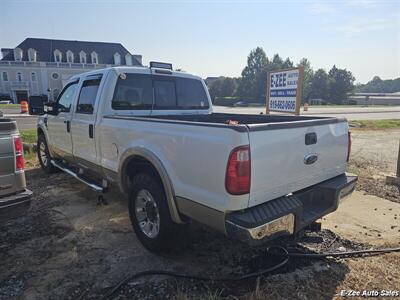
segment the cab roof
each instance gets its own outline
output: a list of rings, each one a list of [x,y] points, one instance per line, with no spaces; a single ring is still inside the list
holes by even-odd
[[[83,73],[71,77],[68,81],[72,81],[77,79],[84,78],[91,75],[104,74],[110,72],[114,72],[118,75],[123,73],[146,74],[152,74],[164,76],[173,76],[189,78],[201,80],[201,77],[181,71],[167,70],[163,68],[154,68],[138,66],[114,66],[116,67],[111,67],[100,69],[98,69]]]

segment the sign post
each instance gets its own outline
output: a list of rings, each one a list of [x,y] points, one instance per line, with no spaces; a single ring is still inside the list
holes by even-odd
[[[397,169],[396,176],[387,176],[386,179],[386,184],[391,185],[397,186],[400,193],[400,140],[399,142],[399,148],[397,164]]]
[[[302,90],[304,75],[304,68],[300,67],[298,68],[294,68],[282,70],[268,72],[267,76],[266,93],[266,114],[269,114],[271,111],[293,113],[296,115],[300,115],[300,107],[302,95]]]

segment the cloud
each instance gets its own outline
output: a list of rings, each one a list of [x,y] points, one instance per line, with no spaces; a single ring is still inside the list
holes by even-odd
[[[326,2],[317,2],[309,5],[308,10],[310,13],[318,15],[323,14],[328,14],[332,13],[336,11],[335,7],[331,4]]]
[[[389,18],[375,18],[373,19],[366,19],[352,20],[345,24],[341,26],[337,27],[337,30],[341,32],[347,36],[353,36],[367,32],[373,32],[385,30],[389,28],[393,27],[393,21]]]
[[[359,8],[373,8],[379,5],[379,4],[383,4],[386,3],[381,0],[380,1],[376,0],[347,0],[346,3],[351,6]]]
[[[400,39],[400,2],[396,2],[389,0],[333,0],[335,1],[317,2],[313,2],[306,6],[308,12],[316,16],[318,22],[323,30],[331,32],[337,32],[341,34],[345,37],[349,38],[370,33],[383,32],[386,30],[397,30],[397,35]]]

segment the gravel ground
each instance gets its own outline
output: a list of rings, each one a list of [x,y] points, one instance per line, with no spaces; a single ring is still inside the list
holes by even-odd
[[[265,247],[255,248],[228,239],[221,235],[196,224],[188,228],[183,242],[177,250],[164,256],[155,256],[141,247],[131,229],[123,200],[114,201],[107,206],[97,206],[92,192],[66,175],[60,173],[49,176],[44,174],[37,168],[27,173],[29,186],[35,193],[35,198],[29,215],[3,225],[0,235],[2,269],[0,273],[0,299],[98,299],[129,274],[144,270],[155,268],[209,276],[216,278],[223,276],[236,276],[259,270],[275,264],[280,261],[281,257],[268,255]],[[184,294],[188,294],[192,297],[217,294],[222,297],[242,297],[254,289],[255,280],[251,279],[239,282],[209,283],[172,279],[159,276],[153,276],[130,282],[115,294],[115,299],[174,299]],[[329,230],[325,230],[319,233],[308,233],[296,243],[291,242],[291,246],[308,251],[338,250],[341,246],[350,249],[363,249],[369,246],[343,239]],[[313,272],[315,267],[312,261],[296,260],[274,273],[279,274],[298,272]],[[321,264],[333,265],[337,268],[346,268],[342,262],[327,260]]]
[[[26,216],[3,225],[0,235],[0,258],[2,265],[0,276],[0,299],[98,299],[129,274],[155,268],[214,277],[240,275],[256,271],[281,261],[280,257],[267,255],[265,247],[252,248],[232,240],[199,225],[194,224],[186,230],[186,235],[176,251],[163,256],[154,255],[145,250],[139,243],[132,231],[127,214],[125,201],[115,193],[108,197],[119,200],[110,201],[109,206],[97,206],[95,194],[65,174],[60,173],[49,176],[44,174],[38,168],[27,172],[28,184],[35,194],[30,213]],[[219,293],[223,296],[242,297],[254,289],[254,279],[241,282],[215,283],[194,282],[189,280],[177,280],[157,276],[132,281],[115,294],[116,299],[132,299],[177,298],[181,292],[201,296],[208,293]],[[300,240],[300,244],[291,244],[297,247],[307,247],[308,251],[318,251],[343,247],[350,250],[369,247],[343,239],[332,232],[326,230],[318,234],[310,233]],[[276,274],[292,273],[305,268],[314,268],[312,261],[297,260],[276,272]],[[345,268],[342,262],[327,261],[326,264],[333,264],[339,268]]]
[[[383,198],[396,202],[400,202],[400,196],[398,187],[386,185],[385,181],[387,175],[393,175],[396,173],[397,159],[400,140],[400,129],[382,130],[362,130],[352,129],[352,136],[353,140],[349,171],[359,175],[359,181],[356,189],[364,191],[368,194],[374,195]]]
[[[65,174],[59,173],[48,176],[39,171],[35,160],[26,165],[33,169],[27,171],[28,186],[34,193],[31,210],[27,216],[1,225],[0,238],[0,299],[100,299],[126,276],[149,269],[173,270],[179,272],[211,277],[236,276],[259,270],[277,263],[282,257],[268,255],[265,247],[252,248],[223,236],[197,224],[188,227],[177,250],[163,256],[151,254],[141,246],[131,228],[124,198],[114,190],[107,198],[110,204],[106,206],[97,206],[95,193]],[[400,290],[400,254],[387,254],[380,257],[314,260],[304,259],[293,259],[285,266],[269,276],[237,282],[204,282],[155,276],[130,281],[115,294],[113,299],[316,299],[336,299],[342,289],[385,289]],[[399,210],[398,204],[384,199],[395,201],[397,196],[384,193],[382,198],[364,195],[357,191],[339,210],[322,221],[324,229],[319,233],[308,232],[296,242],[284,241],[289,247],[308,252],[355,250],[374,247],[397,246],[400,239]],[[360,172],[360,186],[370,194],[379,195],[383,176],[393,171],[393,158],[399,131],[390,134],[374,132],[357,131],[353,133],[354,139],[351,168]],[[376,141],[385,141],[385,147],[375,147]],[[374,218],[373,225],[368,217],[378,213]],[[391,223],[386,223],[387,216],[391,218]]]

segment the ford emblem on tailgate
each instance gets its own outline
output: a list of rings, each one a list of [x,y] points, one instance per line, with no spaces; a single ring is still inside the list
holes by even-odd
[[[310,154],[309,154],[304,157],[304,164],[309,165],[313,164],[314,163],[318,160],[318,154],[314,153]]]

